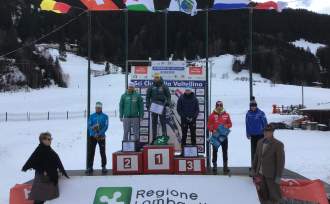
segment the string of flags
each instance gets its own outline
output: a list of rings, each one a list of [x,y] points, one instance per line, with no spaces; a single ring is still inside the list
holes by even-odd
[[[211,10],[223,10],[246,9],[251,8],[259,10],[276,10],[280,12],[285,8],[287,8],[287,3],[279,1],[278,2],[272,1],[262,2],[264,3],[253,2],[250,0],[214,0],[214,4],[212,5]],[[174,12],[182,12],[192,16],[196,15],[200,11],[197,7],[197,3],[196,0],[171,0],[167,11]],[[87,8],[88,10],[95,11],[111,11],[122,10],[111,0],[80,0]],[[124,5],[125,4],[128,11],[143,12],[156,12],[154,4],[154,0],[123,0]],[[47,11],[51,11],[57,13],[67,13],[71,8],[71,6],[65,3],[59,2],[52,0],[42,0],[40,6],[41,10]]]

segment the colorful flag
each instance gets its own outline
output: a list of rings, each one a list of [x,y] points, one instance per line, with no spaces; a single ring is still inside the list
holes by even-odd
[[[183,12],[192,16],[196,15],[197,13],[197,4],[196,0],[171,0],[168,10],[169,11],[178,11]]]
[[[119,7],[111,0],[79,0],[89,9],[87,10],[97,11],[114,10],[119,10]]]
[[[287,3],[285,2],[277,2],[277,3],[273,1],[267,1],[269,2],[260,3],[256,3],[256,6],[253,8],[260,10],[278,10],[276,11],[280,12],[285,8],[287,7]]]
[[[71,6],[65,3],[59,2],[57,2],[53,0],[42,0],[41,4],[40,5],[41,10],[47,11],[51,11],[57,13],[66,13],[70,10]]]
[[[154,4],[153,0],[124,0],[124,2],[126,6],[129,11],[149,12],[153,12],[155,11]]]
[[[237,9],[241,9],[248,8],[248,6],[250,2],[250,0],[214,0],[214,4],[212,8],[212,9],[217,10],[226,10]]]

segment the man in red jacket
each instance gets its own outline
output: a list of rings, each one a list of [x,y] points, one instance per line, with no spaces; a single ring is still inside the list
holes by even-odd
[[[218,101],[217,100],[215,109],[209,117],[208,120],[208,129],[211,133],[215,133],[217,130],[219,125],[223,125],[227,128],[231,128],[232,127],[232,123],[229,115],[225,110],[223,106],[223,102],[222,101]],[[228,167],[228,139],[225,139],[221,144],[223,156],[223,174],[227,174],[231,171]],[[218,150],[219,149],[214,146],[212,146],[212,150],[213,157],[212,155],[213,171],[217,173],[217,156]]]

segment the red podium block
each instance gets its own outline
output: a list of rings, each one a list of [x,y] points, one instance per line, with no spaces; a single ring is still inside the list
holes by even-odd
[[[142,152],[123,152],[120,151],[113,153],[113,160],[112,164],[113,166],[113,174],[115,175],[119,175],[138,174],[142,174],[143,172],[143,161]]]
[[[205,161],[205,157],[198,157],[188,158],[180,157],[176,157],[175,159],[174,157],[175,165],[175,173],[180,174],[201,174],[206,173]]]
[[[147,174],[170,174],[174,173],[174,146],[166,145],[162,146],[152,145],[147,145],[149,146],[144,146],[143,151],[143,164],[144,173]]]

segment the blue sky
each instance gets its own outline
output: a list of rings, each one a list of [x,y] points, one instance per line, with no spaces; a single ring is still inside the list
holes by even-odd
[[[330,14],[330,0],[278,0],[280,1],[287,2],[290,8],[304,8],[315,12],[320,13]],[[256,2],[263,2],[268,1],[270,0],[256,0]]]

